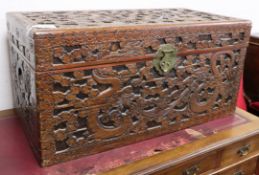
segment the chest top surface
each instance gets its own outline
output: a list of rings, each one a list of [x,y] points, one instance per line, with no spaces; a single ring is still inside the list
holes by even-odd
[[[114,26],[147,25],[179,24],[200,23],[212,23],[235,21],[239,20],[235,18],[228,17],[202,12],[186,9],[152,9],[148,10],[140,9],[138,10],[111,10],[89,11],[69,11],[29,12],[16,12],[22,19],[26,21],[31,25],[48,25],[54,28],[82,28],[101,27],[106,26],[110,27]]]

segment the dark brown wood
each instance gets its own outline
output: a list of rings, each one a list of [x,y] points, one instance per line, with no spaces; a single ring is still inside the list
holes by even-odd
[[[49,165],[74,158],[95,153],[164,134],[205,122],[234,112],[240,76],[242,72],[243,62],[250,31],[250,21],[242,20],[182,9],[164,10],[103,11],[87,12],[52,12],[8,13],[8,21],[13,87],[17,112],[22,119],[32,145],[43,166]],[[176,65],[170,73],[161,76],[154,67],[151,61],[161,44],[172,44],[178,51]],[[120,18],[113,14],[119,14],[124,18]],[[173,15],[174,22],[168,19]]]
[[[251,36],[248,49],[247,48],[247,53],[245,62],[244,71],[244,90],[247,104],[248,108],[248,111],[251,112],[256,115],[259,115],[259,109],[252,105],[253,102],[259,102],[259,75],[258,77],[259,73],[258,66],[259,68],[259,34],[255,34]]]

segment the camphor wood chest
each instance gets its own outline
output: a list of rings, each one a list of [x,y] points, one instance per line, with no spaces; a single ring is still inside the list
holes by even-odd
[[[84,11],[58,12],[45,12],[7,13],[12,74],[15,105],[18,113],[21,117],[27,134],[33,149],[42,166],[46,166],[79,157],[83,155],[88,155],[164,134],[205,122],[234,112],[240,76],[242,72],[244,57],[250,33],[250,25],[249,21],[215,15],[184,9],[157,9],[153,10]]]

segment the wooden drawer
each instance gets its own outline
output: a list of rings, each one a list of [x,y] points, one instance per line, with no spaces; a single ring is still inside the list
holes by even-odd
[[[255,136],[257,137],[252,137],[245,140],[241,141],[237,143],[232,144],[232,145],[227,147],[223,150],[221,162],[221,167],[223,167],[231,164],[242,160],[258,152],[259,148],[259,137]]]
[[[209,154],[195,158],[181,164],[175,166],[171,166],[163,169],[158,172],[154,173],[150,173],[152,174],[159,175],[195,175],[204,173],[215,168],[216,168],[217,164],[216,165],[215,160],[217,160],[217,153],[215,152]]]
[[[215,174],[216,175],[254,175],[256,171],[256,167],[257,159],[252,159],[236,166],[234,166],[234,167],[219,173]]]
[[[255,136],[237,142],[226,147],[222,149],[217,150],[208,154],[196,157],[182,163],[174,165],[173,164],[166,166],[168,167],[162,166],[154,172],[150,174],[161,175],[198,175],[200,174],[205,175],[213,173],[216,169],[221,169],[241,161],[243,162],[232,168],[221,172],[216,175],[253,175],[255,171],[256,166],[257,158],[250,159],[248,162],[243,160],[256,155],[259,151],[259,136]]]

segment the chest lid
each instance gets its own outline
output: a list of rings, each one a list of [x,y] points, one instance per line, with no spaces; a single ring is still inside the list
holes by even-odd
[[[29,64],[38,71],[45,71],[96,65],[127,61],[131,61],[145,59],[153,59],[161,44],[171,44],[177,51],[178,55],[186,55],[190,52],[203,52],[209,49],[222,48],[227,46],[244,47],[247,43],[250,30],[250,22],[248,21],[185,9],[154,9],[150,10],[113,10],[91,11],[67,11],[45,12],[13,12],[7,14],[10,37],[12,41],[23,53]]]

